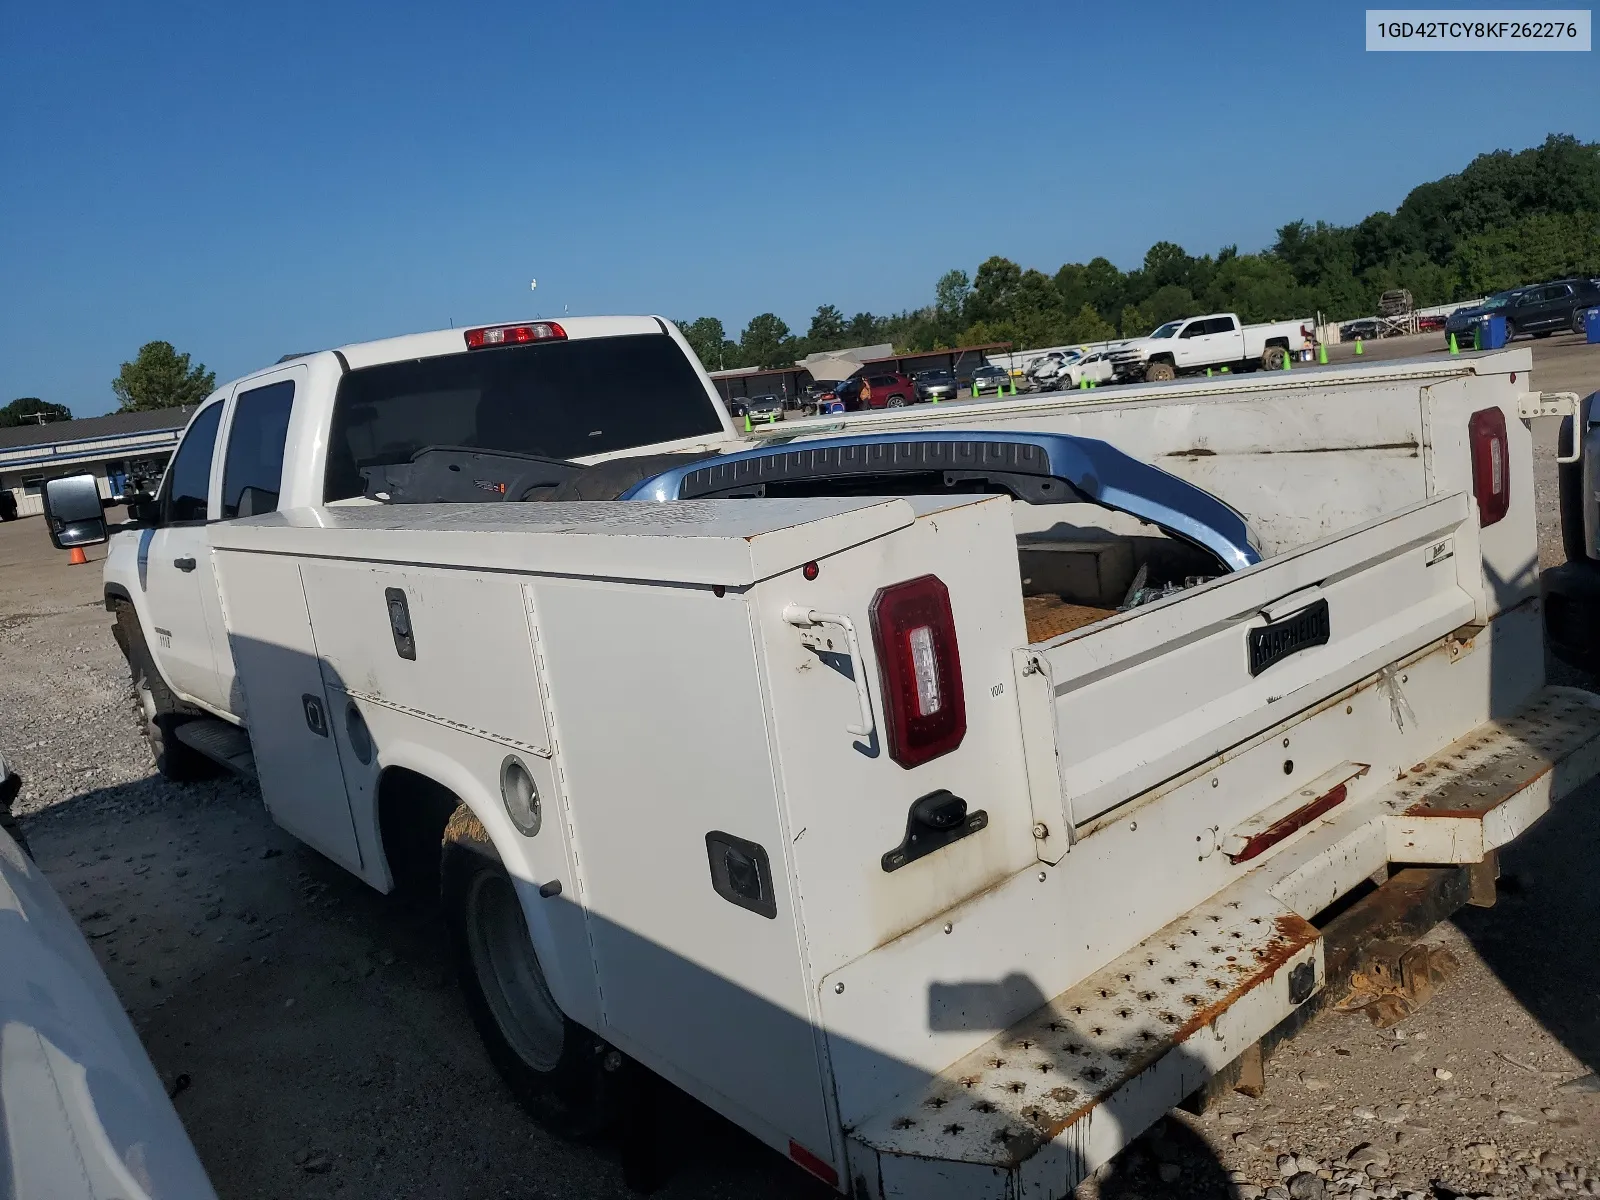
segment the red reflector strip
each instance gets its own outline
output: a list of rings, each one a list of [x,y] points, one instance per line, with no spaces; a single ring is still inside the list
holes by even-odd
[[[792,1160],[831,1187],[838,1187],[838,1172],[828,1163],[812,1152],[793,1140],[789,1141],[789,1154]]]
[[[466,330],[464,336],[468,348],[482,348],[529,343],[544,340],[564,340],[567,336],[563,328],[556,322],[534,322],[528,323],[475,328]]]
[[[1236,864],[1251,860],[1343,802],[1348,796],[1346,784],[1340,783],[1328,791],[1282,817],[1260,832],[1248,838],[1241,849],[1228,855],[1230,861]]]
[[[1307,782],[1294,792],[1236,826],[1221,839],[1221,848],[1231,862],[1238,863],[1252,859],[1306,826],[1345,800],[1350,782],[1366,774],[1370,768],[1367,764],[1346,761]]]

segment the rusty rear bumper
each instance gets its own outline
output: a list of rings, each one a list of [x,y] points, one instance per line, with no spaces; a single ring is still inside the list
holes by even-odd
[[[853,1132],[852,1171],[875,1194],[883,1196],[1063,1196],[1144,1129],[1316,994],[1324,975],[1320,934],[1307,920],[1281,906],[1252,876],[1219,894],[948,1068],[916,1094],[904,1098]]]
[[[1485,724],[1376,791],[1334,809],[1243,878],[969,1054],[852,1131],[851,1173],[869,1195],[889,1197],[1063,1197],[1166,1112],[1253,1046],[1289,1037],[1322,1004],[1325,984],[1338,1000],[1367,948],[1379,939],[1415,938],[1472,896],[1467,864],[1483,862],[1536,821],[1553,803],[1600,772],[1600,696],[1573,689],[1545,688],[1513,715]],[[1389,863],[1446,865],[1407,869],[1320,931],[1306,919]]]

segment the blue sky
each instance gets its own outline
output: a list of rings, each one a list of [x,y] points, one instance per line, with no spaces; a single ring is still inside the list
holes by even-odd
[[[168,339],[228,379],[294,351],[463,322],[563,311],[719,315],[734,334],[751,315],[771,308],[802,332],[819,303],[883,312],[927,303],[939,273],[998,253],[1046,270],[1101,254],[1129,268],[1160,238],[1201,253],[1227,243],[1258,249],[1294,217],[1351,222],[1491,148],[1525,148],[1554,130],[1600,141],[1593,55],[1365,54],[1361,5],[985,3],[630,3],[438,5],[91,3],[5,6],[0,119],[0,401],[36,394],[89,416],[115,407],[108,382],[144,340]]]

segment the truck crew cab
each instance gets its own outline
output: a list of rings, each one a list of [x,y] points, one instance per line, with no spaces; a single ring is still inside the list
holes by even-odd
[[[675,327],[655,318],[596,317],[415,334],[294,357],[225,385],[207,398],[192,417],[155,497],[135,502],[138,532],[115,539],[105,565],[105,599],[117,616],[116,635],[131,665],[156,766],[174,780],[214,773],[217,761],[248,754],[245,707],[208,544],[215,525],[287,509],[370,502],[365,495],[404,499],[426,484],[451,500],[522,499],[571,477],[579,467],[621,456],[710,452],[734,441],[733,427]]]

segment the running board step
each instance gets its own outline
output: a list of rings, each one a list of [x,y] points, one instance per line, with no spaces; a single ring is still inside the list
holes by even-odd
[[[249,736],[246,730],[216,718],[202,717],[177,725],[173,730],[178,741],[222,766],[250,780],[256,780],[256,768]]]
[[[1316,994],[1324,980],[1323,946],[1318,930],[1267,894],[1262,882],[1247,876],[953,1064],[914,1094],[907,1095],[853,1130],[852,1170],[884,1197],[1065,1197],[1094,1170]]]

